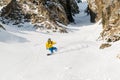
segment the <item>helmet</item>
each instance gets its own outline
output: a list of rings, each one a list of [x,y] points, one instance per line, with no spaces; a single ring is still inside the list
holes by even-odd
[[[48,38],[48,41],[51,41],[51,38]]]

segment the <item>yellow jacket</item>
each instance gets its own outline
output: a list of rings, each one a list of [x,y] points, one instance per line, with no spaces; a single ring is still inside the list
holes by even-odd
[[[55,44],[57,43],[52,41],[49,43],[50,42],[46,42],[46,48],[49,49],[47,48],[52,48],[54,44]]]

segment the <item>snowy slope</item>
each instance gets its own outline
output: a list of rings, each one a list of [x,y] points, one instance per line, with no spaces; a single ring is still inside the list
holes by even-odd
[[[34,29],[30,28],[26,29],[27,28],[16,28],[15,26],[9,25],[4,25],[7,30],[7,31],[0,30],[0,80],[120,80],[119,74],[120,74],[119,68],[120,66],[120,60],[115,56],[120,53],[119,52],[119,42],[113,44],[112,47],[101,50],[100,51],[99,47],[101,43],[102,42],[97,40],[100,34],[102,26],[97,23],[92,25],[89,21],[89,16],[86,16],[83,11],[84,11],[84,7],[86,6],[86,2],[83,6],[80,2],[79,6],[81,6],[81,13],[75,16],[76,22],[76,24],[70,24],[68,27],[70,32],[66,34],[55,33],[51,33],[36,31]],[[58,43],[54,46],[57,46],[58,50],[55,55],[49,56],[45,56],[48,52],[45,47],[45,42],[46,42],[48,38],[53,38],[51,39],[55,41]],[[27,27],[30,24],[26,24]]]

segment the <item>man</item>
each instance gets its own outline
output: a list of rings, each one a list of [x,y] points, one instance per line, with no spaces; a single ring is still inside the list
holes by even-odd
[[[50,52],[51,53],[47,55],[49,55],[53,54],[55,49],[56,52],[57,50],[57,48],[52,45],[56,44],[57,43],[53,41],[49,38],[47,42],[46,43],[46,50],[47,48]]]

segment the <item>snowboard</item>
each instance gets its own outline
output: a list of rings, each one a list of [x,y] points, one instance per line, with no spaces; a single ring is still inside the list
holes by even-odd
[[[47,56],[52,56],[50,55],[58,54],[58,51],[55,52],[51,54],[52,53],[47,53]]]
[[[54,55],[49,53],[48,53],[47,56]]]
[[[48,53],[47,56],[50,56],[56,54],[58,53],[51,53],[53,54]]]

